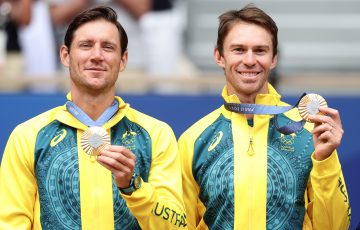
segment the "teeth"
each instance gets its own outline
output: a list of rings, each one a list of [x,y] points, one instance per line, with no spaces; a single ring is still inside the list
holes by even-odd
[[[245,72],[247,73],[241,72],[241,76],[242,75],[246,77],[252,77],[257,75],[257,73],[256,72],[252,73]]]

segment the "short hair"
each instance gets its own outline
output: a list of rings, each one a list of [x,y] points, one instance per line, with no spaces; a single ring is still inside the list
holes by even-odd
[[[239,10],[231,10],[226,12],[219,16],[219,22],[217,42],[216,47],[221,55],[223,55],[223,49],[224,41],[230,30],[235,23],[239,22],[243,22],[251,24],[255,24],[263,28],[270,33],[272,38],[273,52],[274,57],[278,52],[278,39],[277,35],[278,33],[278,29],[276,24],[271,17],[262,10],[252,4],[250,4]]]
[[[64,38],[64,43],[68,48],[70,53],[70,48],[72,43],[75,31],[82,25],[89,22],[101,19],[103,19],[115,25],[119,32],[119,36],[121,48],[121,55],[123,55],[127,49],[128,42],[128,38],[126,32],[123,27],[118,21],[116,12],[110,7],[102,6],[91,8],[84,11],[78,15],[73,19],[69,25]]]

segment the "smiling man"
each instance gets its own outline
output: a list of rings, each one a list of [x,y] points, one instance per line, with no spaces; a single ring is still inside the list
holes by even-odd
[[[189,229],[348,229],[351,213],[343,177],[336,150],[340,144],[343,133],[339,112],[332,108],[320,107],[320,113],[308,116],[309,121],[313,123],[298,122],[301,118],[297,109],[290,110],[286,113],[280,112],[288,105],[280,100],[280,96],[268,82],[270,71],[277,66],[277,27],[274,21],[262,10],[251,4],[238,11],[228,11],[219,17],[217,45],[214,51],[214,58],[217,65],[223,69],[227,81],[222,93],[224,105],[204,117],[183,133],[178,142],[182,162],[184,199]]]
[[[184,212],[181,185],[181,169],[176,141],[173,131],[168,125],[133,109],[119,97],[115,96],[118,74],[125,69],[128,57],[126,32],[118,21],[116,13],[110,7],[97,7],[85,11],[75,17],[69,26],[60,53],[62,63],[69,68],[71,84],[71,89],[65,105],[54,108],[17,126],[10,136],[1,162],[0,187],[0,229],[160,229],[171,229],[186,228],[186,216]]]

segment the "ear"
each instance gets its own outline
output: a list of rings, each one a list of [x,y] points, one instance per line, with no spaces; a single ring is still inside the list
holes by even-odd
[[[67,46],[63,45],[60,48],[60,58],[62,63],[65,67],[69,67],[70,66],[69,62],[70,64],[70,59],[69,50]]]
[[[219,66],[223,69],[225,68],[224,59],[217,48],[214,48],[214,59],[218,66]]]
[[[119,71],[121,72],[125,70],[128,60],[128,51],[126,50],[122,56],[120,62],[120,66]]]
[[[272,62],[270,66],[270,69],[274,69],[277,65],[278,55],[277,53],[272,59]]]

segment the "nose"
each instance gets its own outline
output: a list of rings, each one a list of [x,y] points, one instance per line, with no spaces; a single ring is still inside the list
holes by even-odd
[[[243,63],[248,66],[252,66],[255,65],[256,61],[256,58],[254,53],[252,53],[254,52],[250,50],[248,51],[244,54],[243,61]]]
[[[92,48],[91,59],[96,61],[100,61],[104,59],[103,52],[103,51],[99,45],[96,45]]]

